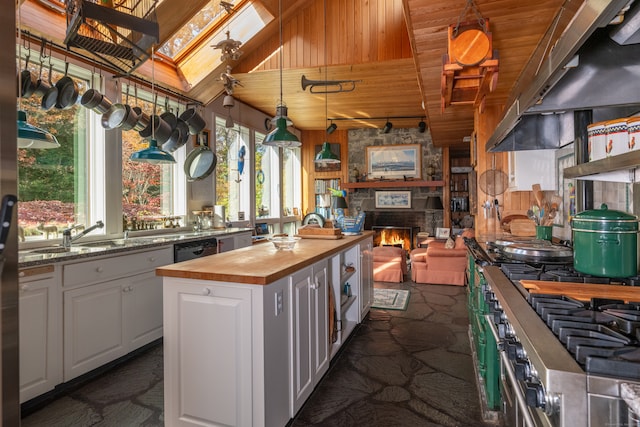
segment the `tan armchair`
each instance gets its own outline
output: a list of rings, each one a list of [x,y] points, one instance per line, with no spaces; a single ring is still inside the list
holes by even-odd
[[[418,248],[413,250],[410,255],[411,263],[411,279],[417,283],[454,285],[461,286],[465,286],[467,261],[468,263],[467,252],[463,238],[474,236],[473,230],[465,230],[463,233],[455,238],[455,247],[450,249],[445,248],[445,242],[430,242],[428,248]]]
[[[408,271],[406,260],[406,253],[404,249],[392,246],[378,246],[373,248],[373,275],[374,281],[399,282],[403,282],[404,276]]]

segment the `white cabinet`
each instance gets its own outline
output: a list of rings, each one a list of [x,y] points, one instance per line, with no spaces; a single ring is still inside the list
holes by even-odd
[[[252,426],[252,364],[253,356],[252,339],[252,298],[251,289],[215,286],[205,283],[199,285],[182,283],[178,285],[168,285],[164,287],[165,344],[164,360],[165,372],[165,423],[174,426],[201,426],[205,425]]]
[[[360,281],[360,322],[365,318],[369,311],[373,300],[373,277],[372,270],[373,266],[372,239],[368,239],[360,243],[359,248],[360,273],[359,277]]]
[[[252,242],[251,236],[251,232],[244,232],[218,238],[218,252],[221,253],[249,246],[251,246]]]
[[[288,277],[265,286],[257,286],[164,277],[164,392],[165,424],[173,426],[283,426],[289,421],[289,318]]]
[[[57,272],[52,264],[21,269],[19,273],[19,323],[20,399],[21,403],[51,390],[62,381],[62,345],[60,299]]]
[[[290,291],[291,307],[290,314],[291,334],[291,409],[290,416],[294,417],[310,395],[319,380],[329,368],[328,303],[328,262],[324,260],[293,274],[290,278]]]
[[[155,276],[155,267],[172,263],[172,249],[169,247],[126,255],[64,265],[63,287],[74,287],[63,292],[64,308],[64,380],[68,381],[120,357],[162,336],[162,279]],[[77,272],[84,272],[83,276],[90,284],[86,286],[77,286],[80,282]],[[121,277],[123,271],[130,275]]]

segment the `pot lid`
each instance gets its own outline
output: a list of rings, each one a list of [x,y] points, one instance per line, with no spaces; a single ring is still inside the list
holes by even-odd
[[[492,242],[494,246],[503,247],[509,246],[514,244],[529,243],[533,243],[551,245],[552,243],[547,240],[538,240],[531,237],[521,236],[513,236],[505,238],[498,238],[493,242]]]
[[[548,262],[563,263],[572,262],[573,258],[573,252],[570,248],[560,245],[556,245],[539,242],[532,242],[528,243],[522,243],[509,245],[503,249],[504,254],[513,259],[529,262]]]
[[[579,213],[575,215],[574,220],[586,219],[587,220],[603,220],[626,221],[638,221],[638,218],[636,216],[629,214],[625,212],[614,210],[609,210],[607,205],[603,203],[599,209],[588,210]]]

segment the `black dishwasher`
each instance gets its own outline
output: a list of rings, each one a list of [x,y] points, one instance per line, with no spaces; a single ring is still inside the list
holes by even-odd
[[[218,243],[216,238],[208,238],[203,240],[180,243],[176,243],[174,246],[174,262],[179,262],[216,254],[218,251]]]

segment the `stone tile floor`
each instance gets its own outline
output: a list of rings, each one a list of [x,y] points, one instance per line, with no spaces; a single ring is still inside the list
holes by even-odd
[[[372,309],[369,317],[355,333],[296,418],[290,422],[291,426],[426,426],[468,427],[483,426],[468,336],[468,319],[466,309],[466,288],[452,286],[422,285],[407,281],[399,284],[378,282],[375,287],[410,289],[411,295],[408,310],[400,311]],[[22,427],[103,426],[163,426],[162,346],[157,346],[22,419]]]

